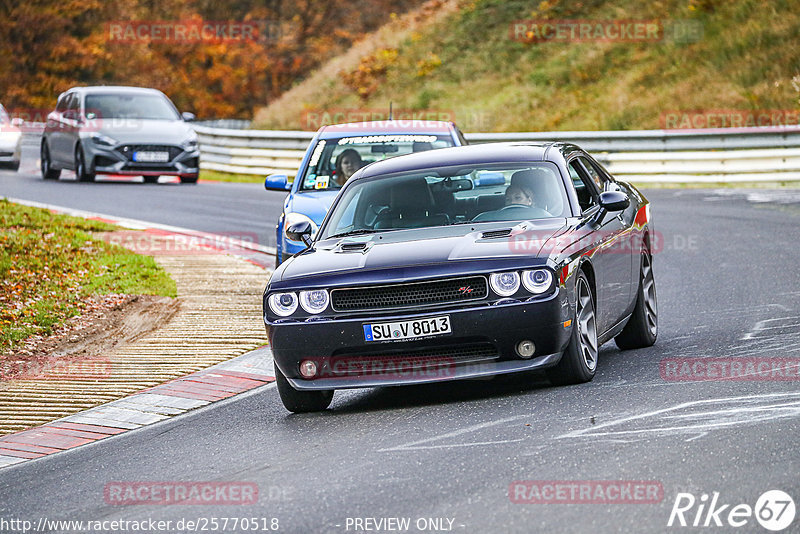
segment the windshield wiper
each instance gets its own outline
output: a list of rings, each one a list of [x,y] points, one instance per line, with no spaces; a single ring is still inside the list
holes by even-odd
[[[330,238],[337,238],[350,236],[357,235],[375,233],[382,231],[380,230],[369,229],[363,228],[365,229],[359,229],[332,235],[328,236]]]

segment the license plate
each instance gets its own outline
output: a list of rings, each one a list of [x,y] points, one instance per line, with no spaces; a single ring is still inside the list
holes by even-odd
[[[142,151],[138,151],[133,153],[133,160],[137,162],[169,162],[169,152]]]
[[[405,321],[383,323],[363,324],[365,341],[392,341],[434,336],[451,333],[450,316],[435,317]]]

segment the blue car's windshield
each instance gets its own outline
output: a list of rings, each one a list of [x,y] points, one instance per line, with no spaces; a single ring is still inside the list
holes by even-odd
[[[433,168],[399,175],[360,180],[346,188],[332,212],[320,238],[370,231],[375,231],[442,226],[471,222],[516,221],[570,216],[565,186],[557,167],[550,162],[485,164],[474,166]]]
[[[319,140],[314,148],[310,161],[303,176],[297,178],[302,180],[299,186],[299,190],[339,189],[351,174],[364,165],[396,156],[429,150],[454,146],[452,138],[447,135],[417,134],[366,134]]]

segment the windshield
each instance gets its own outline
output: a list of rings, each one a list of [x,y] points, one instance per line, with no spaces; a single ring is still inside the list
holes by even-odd
[[[101,94],[99,95],[87,95],[85,102],[86,114],[88,118],[92,112],[96,117],[103,118],[147,119],[154,120],[177,120],[181,118],[172,104],[165,96],[156,94]]]
[[[299,190],[339,189],[354,172],[365,165],[391,157],[429,150],[454,146],[452,138],[447,135],[409,134],[363,135],[320,140],[314,149],[311,159],[300,184]]]
[[[473,166],[431,168],[423,171],[360,181],[347,188],[333,210],[321,238],[389,230],[442,226],[472,222],[515,221],[569,216],[566,192],[557,166],[547,162],[521,163],[516,162]]]

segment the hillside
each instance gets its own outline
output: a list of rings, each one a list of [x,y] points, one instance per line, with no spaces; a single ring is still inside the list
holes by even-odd
[[[653,129],[663,127],[666,112],[700,110],[800,110],[800,7],[795,0],[666,0],[650,2],[589,0],[581,2],[546,0],[538,4],[524,0],[454,0],[450,2],[437,1],[394,20],[324,66],[255,115],[256,128],[316,129],[316,122],[308,120],[310,110],[386,110],[391,100],[395,109],[424,110],[455,118],[465,131],[512,131]],[[602,41],[558,39],[533,43],[530,38],[513,39],[512,22],[523,20],[541,22],[577,19],[591,22],[621,20],[656,21],[662,32],[657,40]]]

